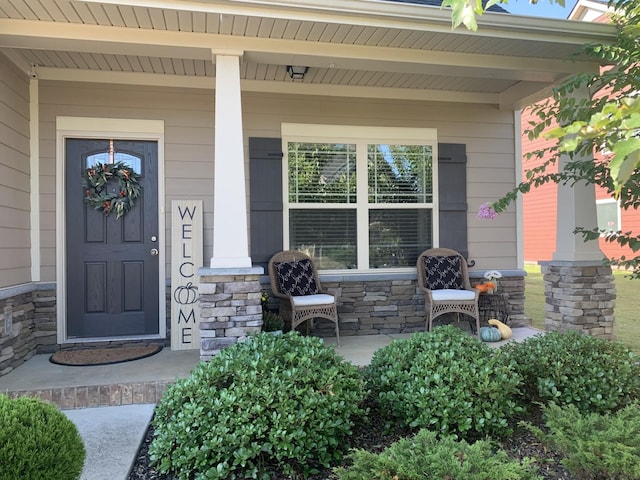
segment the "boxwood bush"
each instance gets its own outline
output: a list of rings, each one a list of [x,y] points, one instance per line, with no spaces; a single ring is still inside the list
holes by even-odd
[[[19,479],[40,480],[77,480],[81,475],[86,454],[84,444],[74,423],[53,405],[35,398],[23,397],[11,399],[0,393],[0,480],[15,480]]]
[[[489,441],[480,441],[470,444],[464,441],[457,441],[454,436],[448,435],[438,438],[436,433],[422,428],[415,437],[402,439],[378,455],[364,450],[356,450],[350,456],[353,461],[352,467],[335,469],[339,480],[388,480],[392,479],[413,480],[441,480],[445,479],[474,480],[542,480],[536,473],[531,461],[527,458],[521,463],[508,457],[503,450],[496,451]]]
[[[307,475],[340,459],[348,445],[344,440],[348,436],[357,417],[365,413],[361,405],[367,393],[361,371],[341,358],[333,348],[325,346],[320,339],[292,332],[281,336],[261,334],[223,350],[209,362],[198,365],[189,377],[171,385],[157,407],[154,419],[155,436],[150,447],[151,459],[162,473],[172,473],[180,478],[196,479],[269,478],[276,469],[292,475]]]
[[[551,332],[529,338],[522,342],[509,344],[501,347],[500,354],[504,356],[505,361],[515,365],[516,370],[523,378],[523,392],[525,401],[546,404],[552,401],[559,406],[575,405],[581,413],[607,413],[624,406],[637,398],[640,391],[640,369],[637,356],[621,344],[570,331],[566,333]]]
[[[510,364],[496,358],[492,350],[476,338],[452,326],[436,327],[432,332],[416,333],[407,339],[397,340],[376,352],[367,371],[367,375],[373,395],[390,422],[403,427],[418,428],[426,427],[444,433],[504,435],[511,432],[510,419],[521,410],[514,399],[522,380]]]

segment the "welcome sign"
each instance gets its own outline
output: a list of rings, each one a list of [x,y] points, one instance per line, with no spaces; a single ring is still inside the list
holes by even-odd
[[[172,205],[171,284],[171,350],[200,349],[198,293],[198,280],[196,272],[203,264],[203,240],[202,213],[203,205],[202,200],[173,200]]]

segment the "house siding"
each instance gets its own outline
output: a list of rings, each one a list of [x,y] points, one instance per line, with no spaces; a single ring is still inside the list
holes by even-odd
[[[306,123],[437,128],[439,143],[465,143],[467,151],[468,242],[470,259],[475,260],[477,269],[516,268],[516,233],[515,210],[510,210],[492,222],[476,219],[477,208],[482,203],[495,198],[512,187],[515,181],[514,159],[513,116],[510,112],[480,105],[339,98],[312,96],[245,93],[243,97],[243,112],[245,151],[248,172],[248,137],[279,137],[281,123]],[[212,252],[214,101],[213,91],[207,90],[53,82],[41,82],[40,92],[42,199],[42,280],[53,281],[55,277],[55,116],[84,116],[165,120],[165,186],[167,261],[170,257],[170,202],[174,199],[202,199],[204,203],[204,259]]]
[[[0,53],[0,139],[0,239],[0,288],[24,283],[31,281],[30,234],[30,159],[29,136],[29,79],[21,72],[4,56]]]
[[[190,89],[167,89],[163,88],[57,82],[42,82],[40,90],[40,125],[42,142],[40,163],[41,167],[42,215],[42,279],[48,281],[55,281],[56,253],[55,248],[56,226],[55,222],[56,148],[56,116],[127,118],[165,121],[164,167],[165,171],[165,227],[167,273],[170,272],[171,224],[171,201],[179,199],[203,199],[205,224],[203,234],[205,252],[212,251],[212,222],[205,221],[211,218],[213,207],[213,142],[214,136],[213,91]]]
[[[525,262],[534,262],[551,260],[552,254],[556,248],[557,198],[557,184],[550,182],[531,190],[523,196],[523,213],[524,235],[523,242]],[[539,139],[531,141],[524,134],[522,138],[523,168],[523,173],[540,166],[544,163],[544,159],[534,157],[527,159],[528,154],[544,148],[550,145],[549,140]],[[537,120],[528,109],[523,112],[521,119],[523,129],[528,126],[529,122]],[[550,165],[548,169],[549,173],[557,172],[557,165]]]
[[[312,96],[252,94],[243,95],[245,138],[245,152],[248,152],[248,137],[280,137],[280,123],[306,123],[429,128],[438,129],[438,143],[457,143],[466,145],[467,163],[468,246],[470,259],[476,261],[475,269],[506,268],[517,268],[516,238],[517,234],[515,209],[509,209],[506,213],[491,221],[477,219],[476,214],[480,204],[495,199],[515,185],[514,155],[514,129],[512,112],[498,110],[491,107],[479,105],[342,98]]]
[[[249,175],[249,137],[281,137],[281,123],[305,123],[437,128],[439,143],[465,144],[467,160],[467,211],[469,260],[475,261],[475,270],[517,268],[515,209],[510,210],[493,221],[479,220],[475,216],[479,205],[494,198],[513,187],[515,180],[514,157],[515,155],[513,113],[482,105],[418,102],[257,93],[243,93],[243,113],[246,171]],[[122,118],[164,121],[165,212],[166,272],[171,271],[171,201],[179,199],[202,199],[204,206],[204,256],[206,264],[212,251],[213,221],[214,91],[208,90],[51,81],[40,81],[40,168],[41,276],[43,282],[55,282],[56,276],[56,116]],[[331,288],[344,293],[345,301],[341,303],[341,314],[346,316],[345,334],[359,334],[420,329],[424,305],[413,281],[407,284],[400,282],[392,291],[381,293],[376,281],[366,281],[361,285],[350,285],[344,282],[328,282]],[[46,307],[53,312],[44,314],[37,348],[41,351],[55,349],[55,299]],[[357,299],[350,297],[354,289],[375,290],[377,297],[385,297],[357,312],[349,310]],[[522,315],[523,277],[518,277],[509,298],[512,319]],[[402,308],[393,313],[388,310],[389,304],[398,301]],[[411,289],[410,298],[395,298],[398,288],[403,296]],[[250,191],[247,178],[247,197]]]

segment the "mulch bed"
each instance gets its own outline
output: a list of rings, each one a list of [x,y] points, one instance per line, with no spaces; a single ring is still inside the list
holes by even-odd
[[[518,427],[511,438],[505,439],[500,443],[502,447],[513,459],[533,458],[539,469],[538,474],[545,480],[577,480],[569,474],[561,463],[562,457],[555,452],[546,448],[534,435],[524,428]],[[369,422],[356,425],[351,440],[353,448],[360,448],[375,452],[380,452],[409,432],[398,432],[390,435],[385,433],[382,427],[385,422],[376,420],[375,410],[372,408]],[[175,476],[159,474],[154,467],[149,465],[148,448],[149,444],[153,438],[153,427],[149,427],[136,461],[128,480],[178,480]],[[327,469],[313,476],[308,480],[337,480],[331,469]],[[291,480],[292,477],[281,475],[274,471],[273,480]],[[539,424],[537,420],[530,421]]]

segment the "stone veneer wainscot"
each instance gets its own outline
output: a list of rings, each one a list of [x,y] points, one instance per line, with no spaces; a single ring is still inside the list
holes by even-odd
[[[545,312],[545,330],[550,331],[557,331],[578,330],[588,335],[611,340],[615,339],[614,327],[615,323],[614,311],[616,295],[615,285],[611,267],[603,265],[602,262],[575,262],[550,261],[540,262],[545,288],[546,297]]]
[[[424,295],[417,285],[416,275],[412,273],[400,274],[375,273],[364,274],[319,274],[322,287],[338,297],[338,308],[340,336],[404,333],[423,331],[425,327]],[[507,305],[510,326],[530,326],[530,319],[524,316],[525,284],[526,271],[520,270],[502,270],[503,277],[499,282],[499,292],[504,294]],[[332,322],[317,319],[312,334],[324,337],[336,336]],[[483,281],[483,271],[474,272],[470,271],[470,278],[472,285]],[[269,289],[269,278],[265,276],[260,279],[264,289]],[[273,301],[269,308],[277,311],[277,302]]]
[[[198,301],[200,309],[200,335],[201,349],[200,354],[201,360],[208,360],[222,349],[261,331],[262,325],[262,313],[260,276],[265,272],[261,266],[250,268],[231,268],[227,269],[203,268],[198,269],[199,281],[198,290],[199,294]]]

